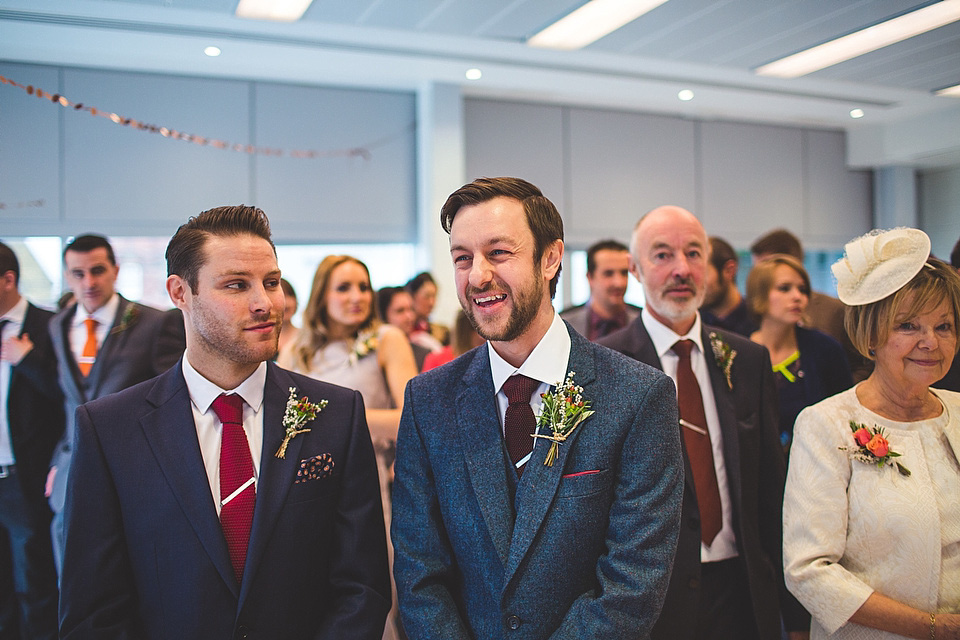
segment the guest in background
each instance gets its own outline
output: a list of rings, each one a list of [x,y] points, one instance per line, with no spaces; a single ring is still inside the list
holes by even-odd
[[[422,371],[426,371],[440,366],[449,362],[470,350],[485,343],[484,339],[479,335],[467,316],[462,309],[457,312],[452,333],[451,344],[445,347],[441,351],[428,354],[424,362]]]
[[[960,392],[960,358],[955,358],[952,365],[946,375],[932,386],[939,388]],[[950,256],[950,265],[960,273],[960,239],[954,246]]]
[[[760,319],[760,328],[749,336],[751,340],[766,347],[770,353],[779,396],[780,438],[784,451],[788,453],[793,435],[793,427],[796,417],[803,408],[850,388],[853,382],[842,346],[831,337],[815,329],[806,328],[799,325],[808,304],[810,288],[809,276],[800,262],[787,254],[773,254],[752,268],[747,280],[747,296],[751,312]]]
[[[844,317],[845,307],[841,301],[831,296],[812,290],[803,323],[805,326],[817,329],[839,341],[844,349],[850,369],[856,382],[866,378],[872,368],[872,363],[857,352],[844,328]],[[771,255],[778,254],[791,255],[802,264],[804,260],[804,251],[798,238],[786,229],[775,229],[758,238],[750,247],[754,264]]]
[[[298,337],[279,357],[279,365],[314,378],[358,390],[363,396],[367,420],[376,453],[386,528],[389,533],[391,514],[390,488],[397,433],[403,402],[403,394],[406,383],[418,373],[410,343],[400,329],[388,324],[381,324],[377,317],[368,268],[361,261],[346,255],[326,256],[317,268]],[[396,627],[388,622],[384,638],[395,638]],[[387,546],[392,566],[392,547]]]
[[[855,387],[801,411],[796,423],[783,511],[785,573],[789,588],[812,614],[811,638],[908,638],[945,640],[960,638],[960,471],[960,393],[929,388],[949,367],[957,352],[957,321],[960,316],[960,275],[942,262],[929,258],[930,241],[924,232],[914,229],[898,229],[859,237],[846,245],[845,256],[833,266],[841,300],[850,305],[845,324],[856,347],[876,364],[870,376]]]
[[[66,246],[63,254],[64,276],[77,301],[58,312],[50,321],[50,335],[58,362],[59,382],[64,394],[66,429],[53,454],[46,489],[54,516],[52,527],[55,558],[59,567],[62,561],[63,539],[63,511],[72,456],[76,410],[79,405],[122,390],[163,373],[177,362],[185,348],[184,320],[179,309],[165,312],[127,300],[116,292],[115,285],[119,270],[112,247],[105,237],[91,234],[78,236]]]
[[[52,515],[44,496],[44,484],[51,454],[64,429],[63,397],[57,381],[57,364],[48,329],[51,313],[29,303],[19,292],[20,267],[17,257],[7,245],[0,241],[0,575],[0,639],[53,640],[57,639],[57,579],[49,530]]]
[[[596,340],[628,324],[640,313],[640,309],[625,302],[624,297],[627,289],[629,272],[629,250],[625,245],[614,240],[604,240],[590,246],[587,251],[587,278],[590,289],[590,298],[587,303],[567,308],[560,313],[561,318],[567,321],[582,335],[592,341]]]
[[[737,286],[737,279],[739,260],[737,253],[729,243],[718,237],[710,237],[711,253],[707,266],[705,286],[706,292],[703,304],[700,309],[702,320],[707,324],[731,331],[748,338],[757,328],[757,324]]]
[[[299,330],[292,322],[292,320],[298,308],[298,303],[295,291],[290,283],[285,279],[281,278],[280,283],[284,296],[283,322],[279,338],[278,352],[283,350],[286,346],[295,340]]]
[[[413,298],[414,309],[417,315],[417,319],[414,332],[425,332],[432,336],[443,345],[449,344],[450,332],[447,326],[431,322],[429,317],[435,307],[437,292],[437,285],[429,272],[422,272],[406,283],[405,288]]]
[[[418,371],[422,371],[425,359],[431,352],[437,352],[445,348],[430,334],[422,331],[414,332],[417,317],[413,307],[412,296],[402,287],[391,286],[381,288],[377,293],[377,309],[381,322],[395,326],[403,332],[410,341]]]

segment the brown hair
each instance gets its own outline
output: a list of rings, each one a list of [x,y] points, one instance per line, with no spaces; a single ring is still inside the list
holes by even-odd
[[[365,272],[370,281],[369,271],[363,262],[351,256],[345,255],[331,255],[324,258],[317,267],[311,288],[309,299],[302,312],[302,326],[292,346],[292,353],[289,359],[285,359],[283,364],[300,371],[308,371],[314,354],[329,343],[328,326],[329,319],[326,302],[332,274],[337,267],[348,262],[357,263]],[[371,289],[371,301],[370,312],[359,328],[358,332],[373,328],[378,324],[377,318],[375,298]]]
[[[557,240],[563,240],[563,223],[559,213],[553,203],[543,195],[539,188],[523,179],[510,177],[487,178],[483,177],[463,186],[450,195],[441,209],[440,218],[442,228],[449,234],[455,217],[462,207],[483,203],[498,197],[505,197],[517,200],[522,204],[528,226],[534,238],[534,265],[538,264],[548,246]],[[559,265],[557,272],[550,282],[550,297],[554,298],[561,270]]]
[[[790,267],[801,277],[809,297],[811,287],[809,275],[801,263],[791,255],[783,254],[773,254],[755,265],[748,274],[746,295],[749,309],[757,320],[767,313],[769,305],[769,294],[774,282],[774,276],[777,266],[784,265]]]
[[[897,291],[876,302],[848,307],[845,316],[845,328],[854,346],[865,357],[874,359],[872,351],[886,342],[895,324],[914,317],[947,301],[953,315],[953,333],[957,335],[957,322],[960,317],[960,274],[950,266],[936,258],[930,258],[913,278]]]

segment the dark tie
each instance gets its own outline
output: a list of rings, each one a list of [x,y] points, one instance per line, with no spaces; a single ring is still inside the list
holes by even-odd
[[[673,345],[672,350],[678,355],[677,384],[681,430],[693,474],[694,484],[701,521],[701,539],[704,544],[710,545],[722,527],[722,510],[710,437],[704,410],[700,387],[692,370],[690,354],[695,342],[689,340],[681,340]]]
[[[220,494],[221,506],[220,519],[237,582],[241,582],[243,574],[255,504],[254,470],[249,446],[242,424],[243,398],[235,394],[228,395],[222,394],[214,400],[212,407],[223,425],[220,458]]]
[[[517,466],[533,449],[533,439],[532,435],[536,428],[536,420],[530,402],[533,392],[540,386],[540,382],[531,378],[518,374],[510,377],[503,385],[502,389],[509,402],[505,415],[504,426],[504,432],[508,453],[517,470],[517,474],[521,476],[524,465]]]

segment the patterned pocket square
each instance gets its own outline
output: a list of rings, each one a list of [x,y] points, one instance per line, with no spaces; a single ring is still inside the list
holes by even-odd
[[[307,459],[301,460],[297,474],[295,484],[324,478],[331,474],[335,465],[333,458],[330,453],[324,453]]]

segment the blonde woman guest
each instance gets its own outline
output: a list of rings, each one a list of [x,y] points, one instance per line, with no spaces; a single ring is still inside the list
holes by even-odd
[[[802,409],[851,387],[853,381],[843,348],[834,338],[818,330],[799,326],[810,300],[810,279],[803,265],[794,257],[784,254],[775,254],[754,266],[747,278],[747,306],[759,323],[759,329],[749,336],[751,340],[766,347],[770,353],[779,396],[780,437],[785,453],[789,453],[795,419]]]
[[[960,275],[942,262],[928,258],[930,242],[925,233],[911,228],[871,233],[847,244],[844,258],[833,266],[840,299],[848,305],[845,327],[858,350],[876,363],[872,375],[855,387],[804,410],[797,419],[784,500],[784,561],[787,586],[812,615],[811,638],[870,639],[912,638],[940,640],[960,638],[960,402],[960,393],[929,388],[948,370],[957,352],[957,321],[960,316]]]
[[[389,487],[392,477],[392,466],[405,385],[417,372],[410,344],[401,329],[378,321],[368,269],[362,262],[350,256],[334,255],[325,258],[317,268],[308,301],[303,313],[302,326],[296,339],[280,356],[278,364],[317,379],[358,390],[363,395],[367,421],[377,456],[386,528],[390,531],[391,515]],[[384,637],[393,639],[395,631],[389,621]],[[392,548],[388,548],[390,558],[392,566]]]

